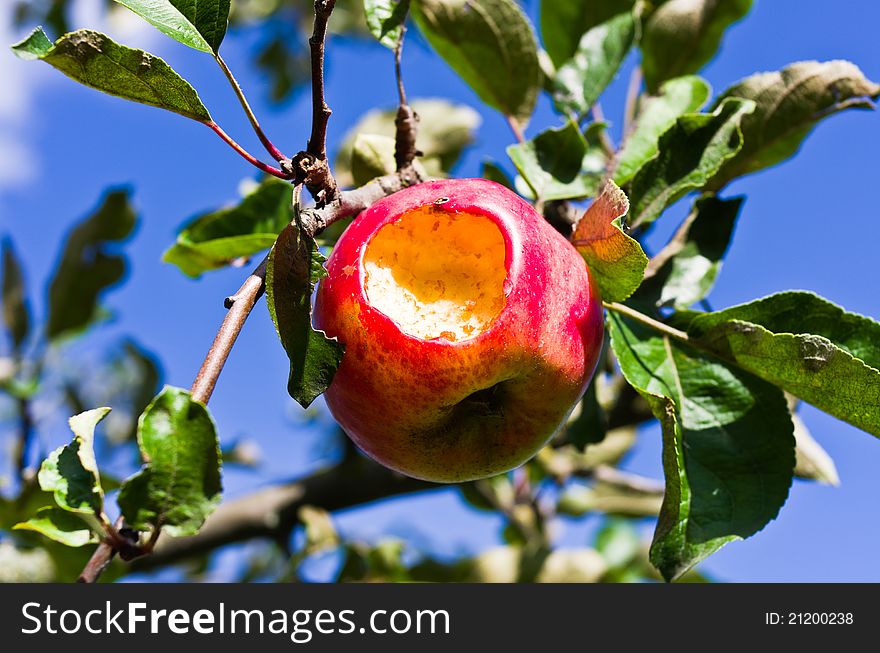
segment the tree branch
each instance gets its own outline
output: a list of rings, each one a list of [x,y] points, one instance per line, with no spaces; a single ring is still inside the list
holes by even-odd
[[[399,105],[395,121],[396,128],[395,145],[395,161],[397,170],[402,170],[412,165],[415,157],[420,156],[416,143],[419,117],[413,109],[408,105],[401,70],[401,57],[406,30],[405,25],[402,29],[394,51],[395,67],[395,74],[399,99]]]
[[[325,100],[324,91],[324,55],[328,21],[335,6],[336,0],[314,0],[315,16],[313,33],[309,40],[311,59],[312,97],[312,121],[311,132],[306,151],[299,152],[290,163],[290,169],[297,183],[304,183],[320,208],[336,199],[338,192],[338,186],[330,171],[326,153],[326,135],[329,118],[332,112]]]
[[[223,545],[255,538],[286,539],[298,523],[298,510],[305,505],[313,505],[332,512],[390,497],[440,487],[435,484],[406,477],[391,471],[364,457],[358,456],[299,481],[267,488],[241,498],[224,503],[209,517],[197,535],[184,538],[161,536],[151,556],[139,559],[132,565],[135,570],[147,570],[210,551]]]

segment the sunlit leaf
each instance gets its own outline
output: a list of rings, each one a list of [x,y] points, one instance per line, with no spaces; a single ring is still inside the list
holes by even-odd
[[[642,65],[648,90],[656,90],[663,81],[681,75],[696,72],[712,59],[719,47],[725,31],[730,25],[744,17],[751,8],[752,0],[666,0],[652,13],[644,25],[641,44],[643,54]]]
[[[584,258],[593,277],[599,286],[604,301],[616,302],[626,300],[640,286],[648,259],[638,242],[626,234],[621,227],[621,220],[629,208],[629,202],[621,189],[609,181],[575,226],[571,241]]]
[[[220,501],[221,487],[221,456],[215,425],[207,409],[203,404],[192,399],[190,393],[182,389],[166,386],[141,416],[138,432],[138,444],[145,463],[140,472],[123,482],[117,501],[128,526],[144,531],[157,526],[173,537],[196,534],[206,518]]]
[[[742,370],[726,366],[721,361],[613,312],[609,312],[608,321],[612,347],[626,379],[647,399],[661,424],[663,436],[663,462],[666,490],[651,549],[651,561],[668,581],[676,578],[728,542],[753,535],[774,519],[787,498],[795,462],[793,428],[784,396],[780,389]]]
[[[53,45],[42,29],[38,28],[22,41],[11,47],[21,59],[45,61],[76,81],[111,95],[165,109],[204,123],[212,119],[192,86],[161,59],[144,51],[117,44],[104,34],[89,30],[81,30],[63,35]]]
[[[536,42],[532,27],[522,10],[513,0],[412,0],[412,12],[419,29],[439,55],[464,79],[484,102],[513,119],[522,127],[528,123],[536,103],[541,81]]]
[[[753,101],[728,98],[710,114],[694,113],[681,115],[669,130],[664,133],[658,144],[659,154],[642,167],[631,183],[630,190],[631,210],[627,221],[630,226],[639,226],[654,221],[668,205],[688,192],[702,187],[707,184],[720,169],[722,165],[739,151],[743,142],[740,125],[745,116],[754,110],[755,105]]]
[[[326,274],[323,264],[325,259],[318,250],[315,241],[302,233],[293,223],[283,230],[271,251],[267,265],[266,286],[267,306],[282,344],[290,359],[289,394],[306,409],[329,386],[342,360],[344,346],[335,339],[328,338],[324,332],[313,328],[311,322],[311,296],[316,282]]]

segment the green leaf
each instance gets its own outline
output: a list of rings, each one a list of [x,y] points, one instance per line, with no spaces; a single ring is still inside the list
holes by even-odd
[[[372,34],[381,44],[394,51],[401,36],[409,7],[409,0],[364,0],[364,9],[367,25]]]
[[[751,8],[752,0],[667,0],[653,12],[644,25],[641,41],[643,71],[648,89],[654,91],[665,80],[682,75],[696,72],[712,59],[719,48],[725,31],[730,25],[744,17]]]
[[[740,196],[726,201],[708,193],[697,200],[692,211],[667,245],[651,260],[645,273],[645,281],[638,293],[638,301],[648,301],[654,307],[671,306],[678,309],[686,308],[705,298],[713,287],[732,237],[734,226],[745,198]]]
[[[221,454],[214,423],[205,405],[192,399],[190,393],[183,389],[166,386],[141,416],[138,432],[138,441],[144,464],[140,472],[125,481],[119,493],[118,502],[127,524],[131,527],[140,530],[161,526],[164,532],[175,537],[195,534],[220,501],[221,487]]]
[[[726,543],[753,535],[774,519],[787,497],[795,464],[793,427],[783,393],[776,387],[744,371],[727,366],[715,358],[611,312],[608,319],[612,347],[625,377],[648,401],[663,431],[663,462],[666,490],[651,549],[651,560],[667,580],[673,580]]]
[[[128,8],[143,18],[165,34],[178,41],[197,50],[216,53],[226,33],[230,8],[230,0],[115,0],[120,4]]]
[[[130,236],[136,224],[136,215],[129,202],[128,190],[112,190],[105,195],[103,201],[93,214],[74,227],[68,236],[49,287],[49,313],[46,327],[47,335],[51,340],[83,329],[98,318],[100,313],[99,300],[104,291],[120,282],[125,274],[127,264],[124,255],[113,253],[110,244],[124,241]]]
[[[392,137],[372,134],[358,134],[352,144],[351,159],[351,173],[354,186],[362,186],[374,178],[380,176],[394,172],[396,168],[395,155],[395,141]]]
[[[54,507],[48,507],[40,510],[27,521],[15,525],[13,530],[27,530],[39,533],[55,541],[70,547],[79,547],[98,542],[101,537],[79,515]]]
[[[22,267],[14,248],[11,240],[5,238],[2,243],[2,288],[3,322],[10,335],[15,353],[20,351],[30,331],[31,321],[30,310],[26,295]]]
[[[824,62],[810,61],[795,63],[777,72],[760,73],[747,78],[728,89],[721,95],[716,104],[729,97],[739,97],[754,100],[757,106],[753,113],[742,120],[743,146],[737,155],[726,163],[710,185],[714,189],[720,188],[735,178],[781,163],[795,154],[811,131],[823,118],[849,108],[874,109],[871,99],[880,98],[880,85],[866,79],[860,69],[850,62],[840,60]]]
[[[480,177],[500,184],[511,190],[514,190],[514,185],[503,169],[500,168],[497,164],[492,161],[484,161],[481,166]]]
[[[412,7],[413,16],[420,30],[434,49],[471,87],[482,101],[508,116],[524,128],[534,110],[542,78],[537,54],[538,50],[531,24],[519,6],[512,0],[414,0]]]
[[[103,407],[79,414],[69,419],[69,424],[75,436],[70,444],[60,447],[51,453],[42,464],[38,474],[38,480],[42,490],[54,493],[55,502],[62,508],[68,511],[92,514],[96,516],[102,515],[104,495],[94,451],[94,428],[110,412],[111,408]]]
[[[203,123],[210,122],[211,118],[192,86],[161,59],[141,50],[129,48],[114,42],[106,35],[90,30],[81,30],[63,35],[53,46],[42,29],[38,28],[22,41],[12,46],[13,51],[21,58],[28,60],[39,59],[45,61],[74,80],[108,94],[168,110]]]
[[[583,256],[604,300],[610,302],[618,302],[627,299],[641,284],[648,259],[638,242],[626,234],[621,227],[621,219],[628,211],[629,203],[623,191],[609,180],[600,194],[587,210],[576,225],[571,238],[572,243]]]
[[[658,142],[661,135],[674,125],[677,118],[684,114],[699,111],[706,103],[711,93],[709,83],[697,76],[685,76],[669,80],[662,85],[657,95],[647,95],[642,97],[639,111],[634,130],[627,138],[621,149],[614,178],[618,186],[629,182],[641,168],[658,153]]]
[[[592,0],[588,2],[567,0],[542,0],[540,4],[540,22],[543,45],[555,66],[560,67],[574,56],[583,35],[591,29],[608,21],[619,14],[631,11],[635,0]]]
[[[742,146],[743,140],[740,125],[744,117],[754,110],[755,105],[753,101],[728,98],[709,114],[696,113],[686,114],[678,118],[673,126],[660,138],[657,156],[644,165],[632,181],[630,194],[632,206],[628,222],[633,227],[653,222],[667,206],[688,192],[702,187],[708,183],[726,161],[732,158]]]
[[[876,436],[880,436],[880,323],[845,310],[809,292],[783,292],[756,301],[713,313],[697,314],[687,326],[688,333],[702,347],[829,413]]]
[[[186,276],[197,277],[207,271],[224,267],[239,259],[244,258],[271,247],[280,232],[292,220],[292,186],[288,183],[273,178],[265,180],[252,192],[242,199],[239,204],[200,215],[190,221],[179,231],[176,243],[163,254],[162,261],[176,265]]]
[[[635,34],[635,21],[631,13],[627,12],[618,15],[590,29],[581,39],[577,51],[572,59],[558,69],[554,82],[554,101],[560,112],[581,117],[586,115],[615,76],[633,43]]]
[[[420,119],[416,145],[422,154],[416,161],[424,167],[427,175],[433,177],[445,177],[457,163],[464,149],[474,141],[476,131],[481,121],[480,115],[470,107],[440,99],[417,99],[409,103]],[[395,123],[396,109],[370,111],[346,134],[337,156],[334,172],[339,183],[344,186],[361,185],[354,182],[352,171],[352,156],[355,140],[366,135],[385,137],[382,148],[385,169],[389,160],[393,163],[393,141],[396,131]],[[395,170],[393,164],[389,171]]]
[[[507,152],[520,173],[537,196],[546,201],[587,197],[595,194],[598,189],[605,166],[605,156],[599,148],[591,147],[575,122],[569,120],[564,126],[543,131],[530,141],[508,147]]]
[[[312,239],[302,234],[295,225],[289,225],[280,235],[270,254],[267,266],[266,285],[267,306],[282,344],[290,359],[289,394],[306,409],[329,386],[342,360],[344,346],[335,339],[328,338],[324,332],[313,328],[311,322],[311,296],[316,282],[327,274],[322,264],[326,259],[321,255]]]

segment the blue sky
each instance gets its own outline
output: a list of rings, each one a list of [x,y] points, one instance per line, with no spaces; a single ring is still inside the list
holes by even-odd
[[[44,65],[22,62],[0,52],[0,74],[6,89],[0,100],[0,233],[11,234],[27,267],[29,285],[42,312],[42,290],[66,228],[94,207],[105,187],[130,184],[142,223],[128,248],[132,270],[127,284],[107,298],[118,319],[92,337],[99,344],[121,334],[131,334],[163,359],[166,382],[188,388],[223,316],[222,298],[238,287],[245,271],[224,269],[193,282],[159,260],[181,222],[198,212],[233,201],[241,181],[253,171],[206,128],[175,115],[111,98],[81,87]],[[719,308],[791,288],[813,290],[855,312],[880,317],[876,244],[880,236],[876,191],[880,137],[880,114],[855,110],[823,122],[793,161],[733,184],[726,195],[748,195],[730,253],[710,301]],[[704,569],[725,581],[880,581],[880,525],[875,504],[879,489],[880,441],[807,406],[802,415],[814,435],[835,459],[843,485],[837,489],[797,481],[779,518],[749,541],[731,544],[707,562]],[[295,477],[321,464],[326,451],[327,414],[308,421],[286,393],[287,362],[262,303],[249,320],[210,403],[224,440],[247,437],[260,441],[266,462],[259,476],[234,470],[226,475],[228,497],[269,481]],[[757,0],[751,16],[730,30],[719,57],[703,73],[718,93],[743,76],[806,59],[850,59],[874,80],[880,79],[880,47],[876,38],[880,6],[868,0],[842,0],[832,5],[792,0]],[[346,533],[373,539],[390,534],[410,537],[447,555],[479,550],[498,541],[499,520],[465,510],[455,491],[444,490],[342,515],[337,520]],[[327,97],[334,110],[329,129],[330,149],[365,111],[396,101],[390,53],[370,43],[337,39],[329,45]],[[195,85],[217,121],[252,151],[260,150],[222,76],[210,58],[175,43],[131,19],[103,24],[87,3],[81,3],[73,27],[100,27],[121,41],[159,54]],[[405,54],[404,73],[410,97],[446,97],[478,108],[484,120],[476,145],[467,152],[455,175],[475,176],[484,157],[502,160],[511,136],[501,116],[480,105],[473,93],[423,45],[411,40]],[[259,74],[248,63],[259,34],[246,30],[229,34],[223,46],[224,57],[237,74],[273,141],[290,153],[302,148],[309,134],[310,108],[305,94],[281,108],[268,105]],[[659,433],[648,427],[624,468],[659,477]],[[618,128],[631,59],[602,102],[613,131]],[[562,523],[559,542],[567,547],[588,544],[595,522]],[[684,203],[667,213],[653,241],[654,249],[684,214]],[[556,121],[543,99],[528,134]],[[43,434],[48,447],[67,435],[54,427]],[[0,21],[0,37],[10,43],[20,35]]]

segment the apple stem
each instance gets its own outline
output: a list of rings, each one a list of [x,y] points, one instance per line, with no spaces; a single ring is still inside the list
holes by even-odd
[[[256,134],[266,150],[275,160],[280,162],[287,160],[283,153],[273,144],[263,131],[240,85],[230,69],[219,53],[216,53],[215,59],[229,82],[235,93]]]

